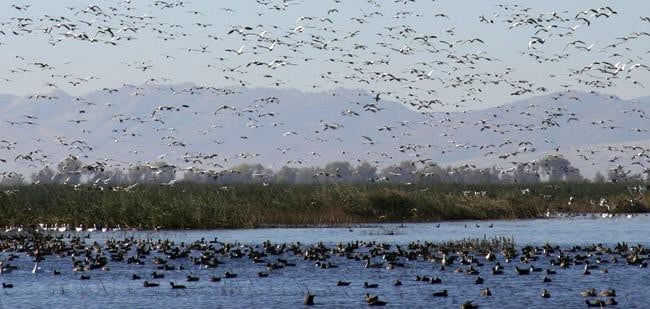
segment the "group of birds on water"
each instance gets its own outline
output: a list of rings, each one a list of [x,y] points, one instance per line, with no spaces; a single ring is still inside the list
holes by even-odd
[[[85,226],[82,224],[73,227],[69,224],[51,224],[39,223],[38,225],[33,227],[17,226],[5,226],[4,233],[20,233],[34,230],[40,232],[49,233],[47,232],[70,233],[108,233],[119,232],[123,230],[119,224],[113,227],[105,226],[94,224],[91,226]]]
[[[610,247],[600,244],[584,246],[561,247],[548,244],[541,246],[516,246],[511,240],[504,238],[468,240],[439,243],[417,241],[405,244],[393,244],[371,241],[361,241],[333,244],[272,243],[268,241],[256,244],[233,243],[203,239],[186,242],[177,242],[167,239],[110,238],[101,243],[75,235],[63,233],[1,233],[0,238],[0,276],[4,289],[24,289],[29,288],[11,282],[12,273],[25,271],[18,267],[28,264],[25,259],[31,260],[34,264],[32,271],[34,276],[51,276],[71,279],[75,276],[80,280],[91,280],[115,269],[127,280],[138,282],[142,288],[161,288],[167,284],[171,290],[193,289],[192,283],[206,280],[216,283],[229,280],[270,280],[294,269],[303,268],[304,272],[293,276],[316,276],[324,279],[328,271],[346,270],[335,274],[341,278],[322,283],[338,291],[362,291],[359,296],[370,306],[384,306],[393,300],[371,291],[384,291],[390,286],[397,290],[428,286],[430,300],[464,294],[454,290],[454,286],[471,291],[471,286],[482,287],[474,299],[462,303],[460,308],[478,308],[481,298],[489,298],[502,291],[501,283],[521,277],[540,276],[539,283],[534,285],[530,282],[517,288],[510,287],[509,294],[522,289],[538,289],[540,299],[552,299],[554,293],[566,294],[576,293],[576,297],[583,297],[589,307],[616,306],[621,292],[605,285],[601,290],[591,287],[577,293],[570,288],[554,285],[556,275],[566,280],[566,276],[618,276],[624,269],[635,268],[646,269],[649,250],[641,245],[631,246],[623,242]],[[308,286],[300,286],[305,290],[304,305],[319,304],[316,292]],[[237,267],[251,268],[258,272],[246,272],[246,279],[233,270]],[[367,274],[382,273],[373,281],[363,274],[360,279],[356,269]],[[187,283],[183,284],[165,278],[184,278]],[[606,279],[597,279],[601,283],[613,282]],[[529,304],[544,304],[528,299]],[[302,300],[296,299],[294,304],[299,304]],[[57,262],[45,264],[46,260]]]
[[[628,176],[633,167],[650,176],[650,146],[634,143],[568,148],[551,137],[537,142],[528,137],[579,124],[597,134],[625,134],[641,141],[648,138],[648,108],[633,101],[607,118],[594,118],[581,113],[592,101],[621,102],[619,96],[598,93],[630,91],[636,94],[647,87],[650,68],[647,63],[650,16],[634,16],[633,29],[611,28],[620,35],[594,37],[592,31],[612,24],[624,14],[648,14],[621,11],[615,6],[596,6],[577,11],[546,11],[517,4],[497,4],[491,12],[470,18],[439,11],[437,1],[319,1],[318,5],[296,0],[255,0],[235,8],[224,7],[206,10],[197,1],[154,1],[124,0],[60,8],[56,13],[39,11],[43,3],[2,3],[0,26],[0,49],[3,90],[27,82],[34,91],[7,108],[0,95],[0,131],[17,133],[0,135],[0,178],[18,177],[18,170],[43,168],[67,157],[86,161],[74,169],[63,164],[57,171],[70,186],[80,173],[144,166],[159,174],[172,167],[180,171],[211,173],[260,158],[255,146],[241,147],[267,132],[278,141],[272,152],[288,165],[304,165],[323,157],[380,165],[407,159],[424,168],[452,152],[475,152],[494,161],[503,173],[514,175],[519,167],[533,169],[538,162],[519,158],[548,149],[557,156],[570,151],[588,163],[604,152],[613,171]],[[343,276],[325,284],[342,291],[364,289],[355,299],[374,307],[399,302],[376,291],[426,286],[432,299],[462,295],[447,283],[455,276],[482,288],[462,308],[478,308],[481,299],[500,295],[499,278],[540,275],[539,286],[526,286],[545,300],[564,293],[553,285],[555,274],[587,276],[615,276],[615,269],[647,267],[648,249],[621,244],[611,247],[599,245],[565,248],[550,245],[515,247],[502,244],[436,243],[416,242],[402,245],[368,242],[333,244],[245,244],[200,240],[181,244],[170,240],[112,239],[102,244],[66,234],[72,232],[118,231],[122,228],[59,225],[39,227],[45,234],[23,235],[23,227],[7,227],[4,235],[0,234],[0,277],[3,289],[26,289],[20,282],[9,282],[23,260],[33,259],[33,274],[91,281],[117,264],[133,266],[125,278],[144,288],[192,289],[196,281],[220,282],[243,279],[231,268],[235,260],[245,260],[258,269],[255,280],[270,280],[294,267],[309,266],[309,276],[340,268],[356,267],[388,274],[390,281]],[[272,94],[224,104],[231,97],[244,98],[248,88],[259,86],[321,91],[330,97],[351,101],[330,115],[321,115],[303,131],[288,111],[311,106]],[[506,29],[503,36],[528,37],[506,48],[519,51],[512,57],[508,52],[494,53],[495,36],[472,36],[464,25],[473,21],[489,31]],[[621,290],[592,286],[575,295],[592,307],[615,306]],[[365,130],[350,132],[356,123],[391,112],[394,101],[419,113],[416,119],[391,119]],[[468,122],[463,115],[501,99],[546,95],[545,101],[519,106],[504,105]],[[314,305],[326,295],[307,290],[304,299],[296,299],[296,304]],[[104,55],[106,64],[120,61],[107,73],[105,65],[82,60],[94,52]],[[445,141],[439,144],[412,139],[422,129]],[[196,72],[197,81],[176,77],[174,72],[178,65]],[[475,141],[456,132],[470,128],[480,138]],[[45,269],[45,260],[55,260],[68,267]],[[224,125],[234,119],[236,133],[225,136]],[[342,142],[358,144],[364,150],[354,151],[338,145]],[[394,275],[403,268],[420,273],[411,277]],[[113,75],[121,75],[140,84],[115,82]],[[110,176],[91,180],[98,186],[112,182]],[[327,145],[318,149],[337,149],[336,156],[319,152],[315,145]],[[86,95],[68,95],[64,91],[80,93],[80,89],[99,89]],[[153,140],[159,145],[153,149],[140,145]],[[50,102],[71,113],[52,111]],[[297,150],[301,144],[314,145],[314,150]],[[137,185],[112,186],[129,192]],[[593,202],[610,211],[608,202]],[[9,118],[13,109],[25,112]],[[518,56],[526,65],[510,61]],[[182,274],[186,283],[173,280]],[[202,83],[200,75],[213,78]]]
[[[363,145],[363,152],[344,149],[326,156],[332,161],[347,158],[383,165],[406,158],[426,166],[453,151],[475,151],[494,160],[504,173],[516,173],[514,164],[529,168],[537,162],[517,158],[548,148],[555,155],[570,151],[589,162],[597,152],[608,154],[612,169],[627,175],[634,169],[649,174],[650,148],[638,143],[567,149],[550,138],[537,145],[527,135],[584,122],[594,132],[617,132],[626,130],[630,141],[647,139],[647,109],[639,105],[618,112],[634,121],[634,128],[610,119],[592,119],[572,109],[593,100],[617,101],[619,97],[568,91],[575,88],[586,92],[645,88],[650,68],[645,62],[644,42],[650,38],[648,16],[635,16],[634,29],[613,29],[623,33],[591,42],[590,29],[613,23],[624,13],[614,6],[593,7],[575,12],[563,10],[549,12],[517,4],[491,5],[493,11],[473,18],[483,28],[494,30],[506,28],[506,35],[528,35],[529,40],[511,44],[531,67],[512,65],[506,52],[503,57],[492,55],[494,37],[469,36],[463,25],[452,23],[460,17],[441,11],[436,1],[411,0],[384,2],[369,0],[352,4],[336,0],[310,8],[301,0],[258,0],[236,6],[204,9],[200,4],[186,1],[153,1],[120,0],[113,3],[63,7],[55,13],[41,12],[42,4],[18,3],[6,4],[8,20],[0,20],[0,53],[10,57],[2,82],[5,88],[32,80],[45,80],[45,85],[32,86],[40,91],[23,98],[19,105],[31,112],[3,121],[2,126],[28,135],[0,137],[0,163],[3,178],[17,177],[17,170],[43,168],[67,157],[85,160],[89,170],[151,166],[162,169],[151,162],[167,160],[181,172],[227,170],[231,163],[258,159],[258,152],[237,150],[260,131],[278,129],[277,149],[289,165],[301,165],[322,156],[316,151],[293,153],[289,144],[326,144],[333,149],[342,141]],[[320,89],[336,97],[336,87],[359,89],[357,101],[328,119],[320,119],[309,132],[293,129],[298,125],[278,120],[277,106],[290,103],[271,95],[236,104],[218,103],[227,97],[241,94],[248,88],[257,86]],[[96,72],[85,77],[76,53],[64,54],[74,49],[102,51],[110,63],[113,50],[130,54],[113,71],[143,80],[140,85],[107,83],[115,73]],[[556,106],[531,104],[522,109],[504,105],[480,119],[467,123],[461,118],[465,111],[482,107],[488,93],[505,93],[515,97],[552,93],[545,100],[560,103]],[[424,120],[395,119],[363,132],[338,133],[362,117],[373,117],[385,111],[389,101],[398,102],[420,113]],[[177,63],[218,80],[205,85],[185,84],[167,71]],[[448,140],[441,146],[409,140],[421,128],[432,128]],[[52,127],[46,107],[50,100],[62,106],[73,106],[73,113],[55,121],[57,128]],[[488,135],[501,142],[475,143],[453,133],[461,128],[475,129],[477,135]],[[223,136],[221,124],[227,116],[239,119],[234,138]],[[540,81],[522,71],[560,67]],[[71,97],[55,89],[102,89],[96,93]],[[151,96],[156,103],[136,112],[125,102],[140,102]],[[164,154],[137,145],[157,138]],[[35,46],[30,54],[16,54],[26,41]],[[214,100],[208,111],[194,106],[192,102]],[[180,119],[193,123],[180,129],[168,123]],[[56,172],[70,177],[81,171],[62,168]],[[148,44],[161,48],[151,55]],[[110,141],[97,141],[99,135],[110,137]]]

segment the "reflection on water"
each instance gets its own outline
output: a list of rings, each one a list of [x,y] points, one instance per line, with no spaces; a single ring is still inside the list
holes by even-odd
[[[384,263],[380,268],[366,268],[364,261],[351,259],[333,254],[327,261],[338,268],[319,268],[316,261],[306,261],[301,254],[284,253],[280,257],[296,266],[268,271],[265,263],[254,263],[248,258],[219,257],[224,264],[208,269],[196,265],[188,258],[168,260],[177,269],[165,272],[165,278],[155,279],[150,275],[156,268],[149,256],[143,266],[122,262],[109,262],[109,270],[86,271],[91,280],[79,280],[80,273],[71,271],[71,257],[48,256],[36,274],[31,273],[34,265],[31,257],[21,254],[10,263],[18,269],[0,276],[0,281],[14,284],[14,288],[1,290],[0,308],[37,307],[86,307],[149,308],[172,307],[186,308],[245,307],[271,307],[276,308],[301,307],[304,294],[308,291],[316,294],[315,303],[327,307],[365,307],[364,294],[371,293],[388,302],[388,306],[459,307],[465,300],[472,300],[483,308],[565,307],[584,307],[586,298],[580,296],[581,291],[588,288],[616,290],[620,308],[645,307],[650,301],[646,286],[650,279],[648,268],[626,265],[623,258],[617,263],[595,263],[596,259],[610,260],[610,254],[588,256],[594,267],[589,275],[583,275],[583,265],[562,269],[549,263],[554,256],[538,256],[538,260],[531,262],[535,267],[556,269],[558,274],[549,276],[552,282],[542,283],[543,272],[524,276],[516,275],[514,267],[531,267],[516,259],[508,264],[499,253],[498,262],[505,266],[504,274],[496,276],[489,271],[497,261],[487,262],[483,257],[479,258],[483,266],[476,266],[484,280],[484,284],[474,284],[477,276],[453,272],[458,263],[440,271],[439,264],[419,258],[415,260],[399,259],[403,266],[388,270],[381,256],[372,259],[371,263]],[[89,246],[94,240],[101,244],[109,238],[170,239],[187,243],[203,238],[207,241],[217,237],[218,241],[258,245],[267,240],[275,243],[294,242],[313,244],[321,241],[329,245],[358,240],[405,244],[414,241],[434,241],[501,236],[513,237],[518,245],[551,243],[567,250],[573,245],[595,243],[615,244],[621,242],[649,244],[650,217],[643,216],[590,219],[585,217],[522,221],[462,222],[448,222],[428,224],[389,224],[332,228],[307,228],[239,230],[180,231],[93,233],[85,241]],[[432,284],[414,280],[418,275],[437,276],[442,279],[442,284]],[[449,298],[432,297],[432,291],[449,290]],[[168,284],[172,281],[186,285],[186,290],[172,290]],[[142,288],[144,280],[160,283],[160,287]],[[493,296],[480,298],[480,290],[488,286]],[[225,271],[239,274],[236,279],[223,279]],[[548,299],[540,298],[541,289],[546,289],[553,295]],[[380,285],[375,289],[364,289],[364,281]],[[335,286],[338,280],[351,281],[348,287]],[[198,276],[199,281],[187,282],[186,277],[190,274]],[[0,259],[6,262],[11,252],[2,252]],[[222,276],[221,282],[210,282],[212,276]],[[357,252],[368,255],[370,249],[361,247]],[[401,287],[392,286],[396,278],[403,282]],[[259,278],[258,272],[269,272],[269,277]],[[61,271],[61,276],[52,276],[53,268]],[[131,280],[133,273],[141,276],[143,280]],[[276,260],[278,256],[267,256],[266,261]],[[202,253],[194,250],[192,256],[197,257]]]

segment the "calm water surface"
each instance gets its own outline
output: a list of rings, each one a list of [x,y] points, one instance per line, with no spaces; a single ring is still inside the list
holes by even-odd
[[[499,221],[459,221],[436,223],[422,223],[396,224],[367,225],[336,228],[278,228],[237,230],[167,231],[144,233],[125,233],[131,235],[158,238],[172,238],[178,240],[212,239],[217,236],[219,240],[232,242],[236,241],[244,243],[260,243],[267,240],[274,242],[333,243],[355,241],[376,241],[403,244],[414,241],[432,241],[436,242],[469,238],[476,238],[501,236],[514,238],[518,244],[543,244],[547,242],[559,245],[602,243],[614,244],[623,241],[633,243],[650,244],[650,216],[640,215],[629,218],[623,216],[605,219],[595,216],[590,215],[569,218]],[[99,239],[112,236],[98,234]]]
[[[0,290],[0,308],[41,308],[45,307],[100,308],[286,308],[301,307],[305,291],[314,292],[317,307],[357,308],[367,306],[363,295],[368,292],[388,302],[388,307],[457,308],[466,300],[472,300],[483,308],[582,308],[586,306],[579,292],[591,287],[597,290],[616,289],[619,308],[647,308],[650,300],[647,288],[650,278],[650,269],[625,265],[624,261],[614,264],[602,264],[589,275],[582,275],[582,267],[576,266],[561,270],[548,264],[549,258],[542,257],[534,263],[536,267],[557,269],[558,275],[550,275],[552,283],[542,283],[543,272],[521,277],[514,272],[514,266],[525,267],[517,260],[505,265],[502,256],[498,258],[505,267],[505,275],[495,276],[488,271],[494,263],[481,260],[486,265],[479,269],[486,283],[480,285],[474,284],[475,276],[453,272],[455,265],[441,271],[439,265],[420,259],[416,261],[400,260],[406,265],[391,270],[364,268],[364,262],[334,256],[330,259],[338,268],[323,269],[316,267],[314,261],[306,261],[300,256],[285,254],[285,258],[297,266],[271,271],[268,278],[258,278],[257,272],[267,271],[265,263],[253,263],[247,258],[238,259],[222,258],[224,264],[212,269],[201,268],[185,258],[169,261],[176,266],[184,266],[185,270],[165,271],[165,279],[152,279],[150,274],[156,266],[148,260],[143,266],[109,261],[110,270],[96,270],[85,272],[91,276],[90,280],[79,280],[79,273],[71,271],[70,257],[49,257],[40,264],[40,271],[32,275],[33,260],[24,254],[10,263],[19,269],[0,275],[0,281],[14,284],[14,288]],[[546,242],[566,248],[593,243],[615,244],[622,241],[632,244],[650,245],[650,216],[635,216],[606,219],[585,217],[519,221],[465,222],[448,222],[429,224],[389,224],[335,228],[284,228],[245,230],[224,230],[92,233],[86,243],[98,242],[102,244],[106,239],[132,237],[143,239],[172,239],[178,242],[191,242],[200,239],[256,244],[268,240],[275,243],[296,242],[311,244],[322,242],[330,245],[358,240],[405,244],[414,241],[440,241],[501,236],[514,238],[519,246],[527,244],[541,245]],[[443,283],[436,285],[415,281],[416,275],[439,276]],[[142,288],[142,280],[131,280],[132,274],[140,274],[144,279],[160,283],[158,288]],[[225,271],[237,273],[237,278],[210,282],[210,276],[223,276]],[[448,298],[434,298],[430,293],[444,289],[449,291]],[[187,290],[171,290],[170,281],[186,284]],[[492,289],[493,297],[480,297],[480,290],[486,287]],[[363,281],[380,284],[378,289],[363,289]],[[199,282],[185,282],[188,274],[200,276]],[[336,287],[337,280],[352,281],[349,287]],[[553,297],[544,300],[539,295],[545,287]],[[391,284],[397,278],[404,284],[398,288]],[[62,276],[52,276],[52,269],[61,270]],[[5,260],[9,253],[0,253],[0,260]],[[610,272],[602,273],[601,268],[607,268]],[[372,262],[383,262],[379,257]]]

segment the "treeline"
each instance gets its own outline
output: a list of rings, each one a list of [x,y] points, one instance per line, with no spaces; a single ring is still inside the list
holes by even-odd
[[[75,157],[69,157],[60,162],[56,167],[46,167],[35,173],[27,181],[22,175],[14,173],[6,174],[0,182],[2,186],[17,186],[28,183],[37,184],[91,185],[98,186],[120,186],[138,184],[153,184],[170,185],[180,182],[227,185],[232,184],[284,184],[307,185],[336,183],[347,184],[381,183],[418,184],[458,183],[467,184],[534,184],[542,182],[643,182],[649,180],[641,175],[631,175],[620,169],[610,170],[606,177],[598,173],[593,180],[585,179],[577,168],[573,167],[568,160],[560,156],[547,156],[537,161],[513,164],[510,168],[501,167],[479,168],[469,164],[455,167],[442,167],[424,160],[416,161],[406,161],[380,169],[366,162],[362,162],[355,166],[348,162],[332,162],[323,167],[300,167],[284,166],[276,171],[259,164],[242,164],[230,169],[217,170],[208,170],[195,168],[185,169],[163,162],[130,166],[129,168],[112,168],[101,162],[87,164]]]

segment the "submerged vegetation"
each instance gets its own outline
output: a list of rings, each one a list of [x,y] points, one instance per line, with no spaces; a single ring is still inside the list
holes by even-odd
[[[650,196],[645,185],[615,183],[509,184],[437,184],[432,186],[388,184],[339,184],[317,185],[247,184],[228,186],[178,182],[174,186],[138,185],[129,187],[97,189],[91,186],[29,185],[6,188],[0,195],[0,225],[16,225],[57,224],[114,226],[148,228],[249,228],[267,226],[341,225],[355,223],[388,222],[419,222],[468,219],[513,219],[541,217],[549,213],[636,213],[650,210]]]

